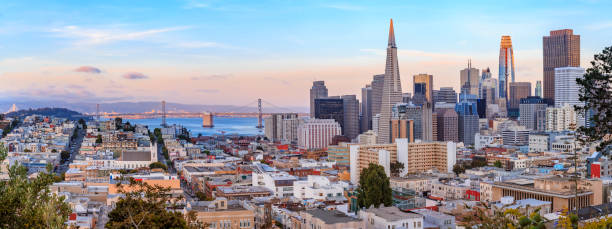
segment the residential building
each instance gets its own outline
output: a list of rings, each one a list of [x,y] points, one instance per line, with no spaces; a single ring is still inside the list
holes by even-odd
[[[359,228],[365,228],[365,222],[360,219],[354,218],[347,215],[337,210],[333,210],[329,211],[321,209],[312,209],[312,210],[299,211],[299,217],[301,218],[300,225],[296,225],[292,228],[331,229]]]
[[[348,188],[348,183],[343,181],[331,182],[328,177],[322,176],[308,175],[306,180],[301,180],[295,181],[293,185],[294,197],[302,199],[312,199],[324,201],[325,200],[332,200],[335,198],[342,197],[344,192],[345,188]]]
[[[580,87],[575,80],[582,78],[585,73],[585,69],[578,67],[563,67],[561,68],[556,68],[554,72],[555,72],[554,93],[554,101],[555,107],[562,107],[566,104],[573,106],[582,106],[585,104],[579,100],[579,91]],[[578,126],[585,126],[585,115],[579,114],[577,120],[578,118]]]
[[[451,229],[456,228],[455,217],[450,215],[427,209],[415,209],[410,211],[423,216],[424,225],[423,228],[430,228]]]
[[[341,126],[335,120],[331,119],[311,119],[307,120],[298,127],[298,144],[300,148],[305,149],[325,149],[331,142],[333,137],[341,134]]]
[[[218,198],[212,201],[188,201],[183,214],[186,215],[191,211],[195,211],[196,220],[201,223],[208,226],[210,228],[254,228],[255,224],[254,220],[255,216],[254,211],[246,208],[243,203],[237,200],[228,200],[219,196]]]
[[[572,29],[565,29],[561,30],[551,30],[549,36],[543,36],[543,70],[544,98],[551,100],[556,100],[556,88],[555,86],[557,81],[556,76],[555,69],[562,67],[580,67],[580,35],[574,35]]]
[[[297,113],[274,113],[264,119],[264,132],[266,137],[271,141],[276,142],[280,142],[283,138],[283,134],[289,134],[284,138],[291,138],[290,134],[294,130],[290,129],[285,130],[284,127],[291,128],[295,126],[288,123],[287,125],[284,124],[285,120],[292,120],[296,120],[298,117]],[[286,121],[291,122],[293,121]]]
[[[348,168],[350,166],[349,161],[350,163],[350,152],[347,143],[342,142],[338,145],[332,145],[328,146],[327,150],[328,154],[328,160],[336,162],[337,167],[344,167]]]
[[[452,172],[452,168],[456,162],[456,143],[452,142],[414,142],[410,143],[405,139],[397,139],[396,144],[397,144],[396,153],[397,161],[403,163],[405,168],[399,175],[412,174],[429,171],[434,169],[440,172]]]
[[[394,206],[389,207],[369,208],[359,212],[360,218],[365,221],[365,229],[377,229],[384,228],[382,229],[394,228],[417,229],[423,228],[423,216],[417,214],[404,212],[400,210]]]
[[[546,110],[546,131],[561,131],[574,130],[580,126],[578,122],[578,117],[577,113],[572,105],[568,104],[565,104],[561,107],[548,107]]]

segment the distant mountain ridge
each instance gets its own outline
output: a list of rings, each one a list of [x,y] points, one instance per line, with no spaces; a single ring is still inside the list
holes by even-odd
[[[36,109],[28,109],[20,110],[12,112],[5,114],[6,117],[24,117],[32,115],[38,115],[69,119],[70,120],[76,120],[83,119],[87,120],[92,118],[88,116],[85,116],[81,113],[64,108],[38,108]]]
[[[96,111],[96,103],[71,103],[63,101],[14,101],[0,100],[0,111],[7,111],[14,103],[20,110],[25,109],[31,109],[55,107],[60,107],[87,114],[94,114]],[[206,105],[188,104],[174,103],[166,102],[166,112],[176,111],[195,112],[257,112],[257,107],[242,107],[231,105]],[[134,113],[149,112],[153,110],[161,111],[161,102],[154,102],[149,101],[145,102],[124,102],[100,103],[100,112]],[[308,107],[266,107],[264,104],[263,111],[267,113],[274,112],[285,112],[308,113]]]

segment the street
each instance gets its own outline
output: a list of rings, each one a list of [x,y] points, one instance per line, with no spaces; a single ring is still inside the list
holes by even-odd
[[[66,149],[64,149],[70,152],[70,156],[67,160],[62,163],[61,163],[56,167],[55,171],[57,175],[60,175],[64,173],[68,170],[69,164],[73,161],[75,157],[79,152],[81,145],[85,135],[85,130],[81,129],[78,129],[77,133],[77,137],[73,142],[72,139]]]

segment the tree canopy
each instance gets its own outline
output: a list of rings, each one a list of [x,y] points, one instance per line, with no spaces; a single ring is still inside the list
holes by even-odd
[[[385,172],[384,167],[373,163],[370,163],[368,167],[361,172],[360,177],[358,192],[358,199],[359,207],[368,207],[372,205],[378,208],[381,204],[385,206],[390,206],[392,203],[392,191],[390,187],[390,181]]]
[[[51,166],[47,165],[47,173],[39,173],[37,177],[32,179],[28,179],[27,168],[21,165],[15,165],[8,168],[9,180],[5,181],[0,181],[0,209],[0,228],[64,228],[66,220],[71,212],[69,205],[64,201],[64,197],[57,196],[49,191],[49,185],[53,183],[55,179],[55,175],[51,173]],[[4,147],[0,146],[0,161],[4,160],[7,154]]]

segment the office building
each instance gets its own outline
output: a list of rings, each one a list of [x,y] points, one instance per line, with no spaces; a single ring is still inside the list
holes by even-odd
[[[332,96],[334,97],[319,98],[315,100],[315,105],[314,109],[315,111],[314,118],[319,119],[332,119],[341,125],[342,129],[342,133],[344,133],[344,123],[345,125],[344,119],[345,115],[344,108],[344,100],[338,96]]]
[[[546,115],[547,104],[546,100],[539,97],[534,96],[530,96],[520,100],[520,109],[519,107],[520,117],[519,122],[521,126],[523,126],[531,130],[544,131],[545,129]],[[538,121],[540,121],[540,125],[538,125]]]
[[[266,137],[271,141],[275,142],[279,142],[283,140],[283,135],[286,135],[284,139],[290,139],[294,138],[290,135],[292,131],[291,129],[285,129],[285,127],[292,128],[293,126],[289,124],[285,124],[285,122],[292,122],[284,120],[297,120],[298,118],[297,113],[276,113],[264,118],[264,132]]]
[[[535,92],[535,96],[542,97],[543,97],[542,92],[542,81],[538,80],[537,82],[536,80]]]
[[[498,76],[499,84],[498,90],[499,92],[499,98],[503,100],[506,104],[506,109],[508,106],[508,89],[509,83],[515,81],[515,64],[513,52],[512,42],[510,36],[502,36],[500,45],[499,66],[499,78]]]
[[[484,80],[490,79],[492,78],[492,74],[491,73],[490,68],[486,68],[488,69],[482,69],[482,71],[481,76],[479,81],[478,92],[479,98],[483,99],[483,98],[480,93],[481,93],[482,89],[482,85]]]
[[[422,100],[420,101],[415,102],[415,104],[423,104],[426,102],[432,103],[433,101],[433,75],[423,74],[413,75],[413,81],[414,85],[413,90],[413,102],[417,99],[415,98],[419,98]]]
[[[373,92],[372,91],[372,87],[369,83],[368,85],[367,85],[361,90],[362,94],[361,106],[360,133],[362,133],[372,129],[372,96]]]
[[[412,102],[412,94],[410,93],[403,93],[402,96],[402,102],[404,103],[408,103]]]
[[[311,150],[312,149],[325,149],[331,143],[334,136],[341,135],[341,127],[339,123],[332,119],[310,119],[303,122],[298,128],[298,144],[301,149]]]
[[[580,87],[577,83],[575,79],[582,78],[585,73],[585,69],[578,67],[562,67],[560,68],[556,68],[554,72],[555,81],[554,83],[555,87],[554,92],[554,103],[555,107],[561,107],[566,104],[573,105],[582,105],[583,103],[579,101],[579,91]]]
[[[523,126],[509,126],[501,131],[501,133],[504,145],[519,146],[524,146],[529,144],[529,138],[530,130]]]
[[[509,92],[510,96],[509,109],[518,109],[519,107],[520,100],[527,97],[531,96],[531,83],[529,82],[513,82],[509,83]]]
[[[401,102],[402,98],[402,93],[397,54],[397,48],[394,33],[392,20],[391,19],[390,24],[389,36],[387,50],[387,55],[385,73],[382,102],[380,114],[381,114],[379,122],[378,139],[379,143],[390,143],[390,122],[392,114],[391,113],[393,106],[397,103]]]
[[[457,103],[457,94],[453,88],[451,87],[441,87],[440,90],[433,90],[433,92],[434,104],[439,102],[452,103]]]
[[[481,81],[481,85],[479,94],[479,98],[483,99],[485,100],[487,104],[497,104],[498,93],[497,92],[498,83],[497,79],[493,78],[486,78]]]
[[[324,83],[324,81],[314,81],[312,86],[310,90],[310,117],[313,118],[315,117],[315,108],[314,110],[315,104],[315,99],[322,98],[326,98],[328,95],[328,91]]]
[[[392,143],[395,143],[396,138],[404,138],[408,139],[409,142],[414,142],[414,120],[397,119],[393,118],[392,117],[391,124],[391,135]]]
[[[343,119],[344,123],[343,128],[343,135],[347,137],[352,140],[358,136],[359,132],[359,101],[357,100],[355,95],[342,95],[341,98],[343,102],[343,107],[344,115]]]
[[[447,142],[445,141],[459,142],[458,135],[458,115],[454,109],[446,109],[448,108],[442,109],[436,108],[437,118],[437,141],[442,141]]]
[[[421,117],[422,117],[422,138],[420,138],[424,141],[432,141],[434,140],[434,122],[433,105],[429,102],[422,105],[422,111],[423,113]],[[437,132],[437,128],[436,130],[435,132]],[[437,124],[437,119],[436,122]]]
[[[556,76],[555,75],[555,69],[562,67],[580,67],[580,35],[575,35],[571,29],[565,29],[561,30],[551,30],[549,36],[543,36],[543,71],[544,97],[550,100],[554,100],[556,96],[555,91]]]
[[[481,77],[479,74],[479,70],[475,68],[472,68],[471,64],[471,60],[469,60],[468,63],[468,67],[462,70],[460,70],[460,83],[461,93],[469,94],[478,95],[479,82]]]
[[[392,119],[403,120],[414,120],[414,139],[423,139],[423,111],[422,107],[414,104],[397,103],[394,107],[392,113]]]
[[[328,154],[328,160],[335,162],[336,162],[336,166],[347,168],[351,165],[349,164],[350,160],[350,156],[349,147],[347,143],[342,142],[338,145],[332,145],[328,146],[327,150]]]
[[[574,129],[579,127],[578,118],[577,113],[572,105],[566,104],[561,107],[548,107],[546,110],[546,131],[565,131]]]
[[[456,105],[455,110],[458,115],[458,133],[459,141],[467,145],[474,145],[474,140],[475,134],[479,132],[479,118],[477,110],[477,102],[476,95],[466,94],[460,94],[460,101]]]
[[[372,112],[372,118],[378,114],[380,114],[384,84],[384,80],[385,76],[384,74],[380,74],[378,75],[374,75],[371,83],[372,89],[372,102],[371,106]],[[371,129],[377,132],[379,130],[373,127]]]

